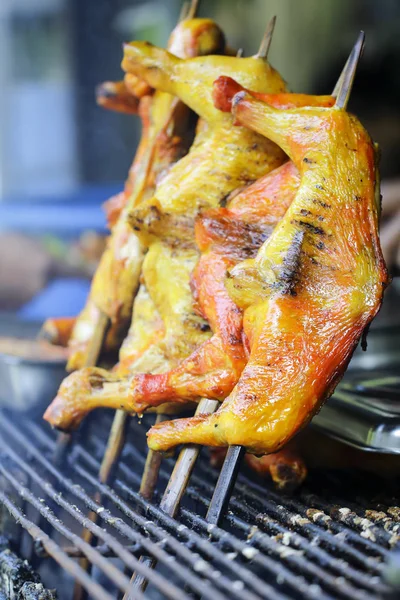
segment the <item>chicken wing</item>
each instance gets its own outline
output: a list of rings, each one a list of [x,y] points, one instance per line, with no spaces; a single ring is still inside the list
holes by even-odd
[[[244,91],[234,95],[232,102],[236,123],[250,127],[281,145],[299,170],[301,179],[298,191],[285,216],[259,251],[256,258],[244,261],[229,271],[226,282],[231,297],[244,311],[244,329],[250,348],[249,360],[234,390],[214,415],[174,421],[153,427],[148,434],[149,446],[154,450],[165,450],[179,443],[194,443],[214,446],[243,445],[256,454],[276,452],[312,417],[333,390],[342,376],[360,338],[379,309],[388,277],[379,243],[378,226],[380,207],[378,175],[375,148],[368,134],[356,118],[336,106],[328,108],[275,109]]]

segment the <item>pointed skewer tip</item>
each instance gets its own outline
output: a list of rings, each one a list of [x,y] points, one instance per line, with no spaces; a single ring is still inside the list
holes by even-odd
[[[188,11],[186,17],[187,20],[195,18],[197,14],[200,2],[200,0],[191,0],[190,6]]]
[[[189,6],[190,6],[188,1],[185,1],[182,5],[180,13],[178,19],[178,23],[179,23],[187,19],[187,17],[189,10]]]
[[[350,96],[358,64],[362,54],[365,42],[365,33],[361,30],[360,33],[343,70],[335,87],[333,94],[336,98],[335,106],[339,108],[346,109]]]
[[[269,51],[276,22],[276,16],[273,16],[270,20],[268,24],[262,39],[260,45],[259,49],[256,55],[255,54],[256,58],[261,58],[265,60],[267,59]]]

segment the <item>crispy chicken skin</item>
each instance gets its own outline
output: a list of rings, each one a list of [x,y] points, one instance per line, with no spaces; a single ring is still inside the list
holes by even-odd
[[[146,217],[150,211],[156,209],[160,217],[154,225],[154,230],[146,226],[142,235],[157,235],[169,214],[195,217],[201,209],[217,206],[234,190],[257,179],[281,164],[286,159],[281,149],[259,134],[242,127],[232,128],[232,116],[215,109],[212,98],[212,83],[219,76],[225,73],[235,76],[241,83],[263,92],[279,93],[285,90],[285,84],[281,77],[265,60],[253,57],[243,58],[228,56],[208,56],[182,60],[168,52],[145,42],[135,42],[125,45],[122,67],[126,72],[135,74],[157,89],[176,95],[205,121],[207,126],[196,138],[188,154],[172,168],[153,198],[142,204],[139,211],[133,211],[131,217],[132,224],[140,226],[137,219]]]
[[[156,406],[168,398],[173,401],[199,400],[202,396],[222,400],[232,391],[247,361],[246,350],[243,343],[242,312],[229,296],[224,282],[226,271],[242,260],[255,256],[259,248],[285,213],[296,193],[299,183],[299,172],[292,162],[288,162],[229,199],[226,208],[210,209],[201,214],[196,223],[196,240],[202,255],[192,275],[192,290],[199,309],[209,322],[213,335],[210,340],[202,344],[197,350],[170,372],[158,374],[145,374],[136,376],[137,386],[134,391],[137,409],[142,411],[152,406]],[[317,97],[291,94],[290,106],[301,106],[305,104],[332,106],[335,101],[332,97]],[[273,103],[280,106],[281,96],[265,95]],[[283,104],[287,108],[289,100],[283,97]]]
[[[244,331],[249,342],[250,356],[237,385],[215,415],[176,420],[153,427],[148,434],[149,447],[155,450],[165,450],[177,444],[192,443],[214,446],[243,445],[255,454],[275,452],[284,446],[311,418],[333,391],[344,372],[360,337],[379,310],[388,277],[379,243],[378,226],[380,208],[379,187],[375,148],[368,134],[356,118],[335,106],[330,108],[313,107],[279,110],[243,91],[233,96],[232,107],[236,122],[251,128],[279,143],[299,170],[301,179],[298,191],[285,216],[254,258],[244,261],[229,271],[226,282],[232,299],[244,310]],[[225,93],[230,93],[224,79]],[[238,90],[232,85],[232,95]]]
[[[71,355],[68,364],[68,370],[74,370],[86,365],[91,340],[98,325],[100,313],[107,315],[111,323],[106,336],[104,347],[106,351],[117,350],[125,337],[132,314],[133,301],[138,287],[145,247],[132,230],[127,219],[129,212],[152,195],[159,180],[164,177],[171,165],[186,153],[193,138],[190,125],[191,111],[185,104],[169,94],[160,91],[151,96],[145,95],[140,101],[138,108],[143,127],[141,140],[127,180],[124,193],[113,203],[122,205],[112,217],[113,227],[112,233],[93,280],[87,304],[78,318],[70,340]],[[207,51],[218,53],[224,49],[224,36],[216,24],[210,19],[194,19],[181,22],[172,33],[169,43],[170,50],[184,57],[187,49],[190,56]],[[133,75],[123,83],[114,84],[114,98],[109,94],[108,103],[112,102],[120,107],[127,104],[127,95],[138,90],[138,78]],[[98,95],[104,102],[104,87]]]
[[[214,318],[205,307],[197,313],[190,287],[191,275],[198,261],[199,255],[194,236],[194,219],[201,210],[218,206],[234,190],[266,174],[285,161],[285,154],[277,145],[244,127],[232,127],[232,116],[213,107],[212,84],[215,77],[228,70],[244,83],[265,92],[279,92],[286,88],[280,76],[262,59],[213,56],[183,60],[166,51],[140,41],[126,46],[123,68],[142,79],[158,90],[174,94],[199,114],[203,120],[189,153],[172,167],[167,175],[157,187],[155,195],[130,212],[130,222],[142,242],[149,246],[142,272],[143,281],[164,323],[165,334],[158,344],[159,351],[169,360],[175,362],[186,358],[211,336],[207,320]],[[124,379],[89,367],[72,376],[73,381],[66,380],[53,403],[46,412],[45,418],[55,426],[66,429],[70,427],[70,414],[74,427],[79,423],[77,415],[80,409],[82,417],[95,406],[109,406],[133,412],[142,411],[136,404],[136,398],[140,402],[143,374]],[[228,310],[236,312],[233,318],[235,328],[241,327],[241,315],[229,299]],[[235,352],[240,363],[239,374],[244,365],[243,351],[240,339]],[[224,361],[221,343],[216,342],[216,358]],[[220,263],[218,287],[225,293],[221,279],[222,270],[227,266]],[[158,404],[170,398],[165,394]]]
[[[91,390],[92,398],[86,404],[82,400],[82,395],[75,399],[76,388],[67,387],[56,403],[63,407],[57,413],[57,424],[67,428],[69,410],[78,411],[81,405],[82,417],[95,402],[100,406],[112,406],[139,411],[162,405],[165,412],[165,401],[184,402],[206,396],[223,400],[236,384],[247,360],[246,350],[243,344],[242,313],[228,295],[224,282],[226,271],[239,261],[255,255],[260,246],[285,213],[293,198],[299,184],[299,172],[292,162],[288,162],[238,193],[233,194],[226,208],[210,209],[199,217],[196,224],[196,239],[202,255],[192,275],[192,288],[198,309],[207,319],[214,335],[199,346],[198,338],[191,338],[188,321],[182,320],[182,313],[176,310],[190,294],[183,295],[181,285],[172,285],[178,269],[181,273],[185,263],[180,264],[180,259],[168,269],[168,262],[164,263],[164,255],[168,245],[154,243],[155,259],[153,264],[157,267],[149,284],[155,295],[159,292],[158,307],[163,300],[167,306],[174,307],[173,321],[165,329],[175,333],[170,345],[174,350],[173,355],[165,349],[169,339],[158,338],[158,344],[154,343],[160,331],[149,330],[149,339],[153,339],[138,363],[131,363],[130,374],[137,373],[123,384],[122,377],[129,374],[129,367],[115,372],[101,385],[104,369],[101,374],[93,369],[83,371],[88,380],[82,390]],[[335,101],[330,97],[313,97],[291,95],[291,106],[302,105],[306,102],[330,105]],[[179,344],[183,342],[186,349],[196,348],[186,360],[177,362],[185,353]],[[159,367],[162,357],[168,355],[171,360],[165,363],[164,368]],[[273,102],[280,104],[280,96],[267,96]],[[157,370],[148,367],[152,359],[158,366]],[[172,312],[162,308],[161,312],[167,315]],[[193,265],[189,262],[188,279]],[[164,285],[156,285],[166,277]],[[154,255],[149,251],[146,261]],[[125,358],[124,364],[129,365],[129,358]],[[93,386],[88,385],[93,375]],[[143,272],[148,273],[145,263]],[[170,404],[167,413],[173,410]]]

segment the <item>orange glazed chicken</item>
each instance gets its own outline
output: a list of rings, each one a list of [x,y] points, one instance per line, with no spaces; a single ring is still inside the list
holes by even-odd
[[[69,398],[76,398],[76,402],[67,402],[67,395],[62,396],[49,410],[46,417],[62,419],[63,427],[72,414],[81,416],[93,407],[117,401],[126,409],[140,411],[160,405],[165,401],[184,402],[198,399],[203,395],[224,399],[236,384],[246,362],[246,352],[242,338],[242,312],[230,298],[224,283],[226,270],[241,260],[253,256],[289,207],[299,185],[299,172],[292,162],[288,162],[238,193],[233,193],[226,208],[211,209],[203,213],[196,221],[196,240],[202,255],[192,275],[192,289],[197,305],[210,324],[214,336],[202,344],[186,359],[182,361],[171,371],[156,373],[162,365],[157,352],[157,343],[164,334],[163,322],[145,287],[141,286],[135,302],[131,331],[130,355],[125,341],[120,352],[120,364],[113,379],[114,385],[102,385],[97,393],[81,388],[85,403],[72,387]],[[314,103],[331,106],[335,100],[330,96],[318,97],[291,94],[282,96],[264,95],[272,102],[292,106]],[[91,370],[92,374],[104,377],[105,370]],[[120,377],[135,373],[139,373],[125,382]],[[71,380],[78,381],[78,374],[65,382],[70,384]],[[135,391],[129,387],[131,380],[136,383]],[[58,416],[53,410],[61,406],[61,412]],[[134,346],[137,354],[131,353]]]
[[[88,360],[94,336],[99,336],[99,329],[106,335],[104,350],[118,350],[127,330],[132,314],[132,304],[138,285],[145,248],[129,225],[127,218],[129,211],[152,195],[157,184],[166,174],[171,165],[186,153],[193,138],[193,114],[187,106],[172,95],[157,91],[153,96],[148,95],[151,88],[130,74],[123,83],[107,83],[100,88],[99,100],[102,105],[131,113],[135,113],[135,100],[128,100],[130,93],[141,99],[138,103],[138,111],[143,123],[142,137],[123,192],[107,206],[113,228],[107,249],[103,255],[93,280],[90,294],[86,306],[75,322],[69,342],[71,352],[68,366],[69,370],[75,370],[87,364],[94,364],[97,360]],[[169,42],[169,49],[181,57],[190,57],[202,54],[223,52],[225,45],[224,36],[219,27],[210,19],[192,19],[181,21],[172,33]]]
[[[169,370],[177,361],[185,358],[210,337],[207,321],[213,319],[212,297],[209,311],[204,308],[199,315],[194,305],[190,287],[190,278],[199,256],[194,237],[194,220],[201,209],[218,206],[234,190],[266,174],[285,160],[285,154],[277,145],[244,127],[232,128],[232,117],[214,108],[212,96],[212,82],[220,73],[228,71],[246,83],[266,92],[278,92],[284,89],[284,82],[266,61],[258,56],[247,58],[212,56],[182,60],[165,51],[143,42],[136,42],[127,46],[123,67],[158,89],[175,94],[206,121],[198,130],[195,141],[187,155],[173,166],[152,197],[131,211],[130,221],[143,242],[150,245],[143,266],[143,277],[146,288],[160,315],[164,326],[163,338],[150,346],[146,351],[170,360]],[[61,387],[58,395],[44,416],[53,425],[66,429],[77,426],[83,417],[94,408],[104,406],[136,412],[137,408],[132,392],[141,386],[142,374],[128,378],[100,369],[84,369],[67,379]],[[240,372],[246,362],[240,338],[237,347]],[[234,327],[241,327],[241,315],[235,305]],[[188,81],[196,81],[195,86],[188,85]],[[220,151],[221,144],[225,144],[225,152]],[[163,396],[164,402],[170,398]]]
[[[249,359],[236,386],[216,414],[161,423],[149,431],[149,447],[155,450],[165,450],[177,444],[192,443],[214,446],[243,445],[255,454],[275,452],[284,446],[311,418],[333,391],[344,372],[358,342],[379,309],[388,278],[379,243],[378,226],[380,207],[379,181],[376,160],[376,150],[369,136],[356,117],[335,106],[329,108],[311,107],[288,109],[276,109],[245,91],[237,92],[237,85],[223,79],[216,86],[222,86],[237,123],[251,128],[280,145],[293,161],[300,173],[300,186],[288,211],[254,258],[241,262],[227,272],[226,284],[232,298],[244,311],[244,332],[248,341]]]

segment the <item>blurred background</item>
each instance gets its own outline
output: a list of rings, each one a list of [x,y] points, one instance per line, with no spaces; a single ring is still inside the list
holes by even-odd
[[[140,134],[137,117],[108,112],[97,107],[94,98],[95,85],[105,80],[121,78],[121,44],[132,39],[144,39],[163,46],[179,15],[182,2],[175,0],[0,0],[0,311],[4,322],[9,323],[14,316],[37,322],[48,316],[75,315],[84,303],[91,277],[103,248],[106,231],[101,205],[108,197],[121,190]],[[350,107],[362,120],[382,149],[381,171],[384,182],[385,252],[394,272],[399,261],[400,195],[397,179],[400,175],[400,4],[397,0],[301,0],[202,0],[198,15],[214,17],[224,29],[231,46],[244,49],[245,56],[256,52],[267,21],[275,14],[278,18],[270,54],[271,63],[278,69],[294,91],[326,94],[331,91],[360,29],[366,32],[366,49],[358,72]]]

